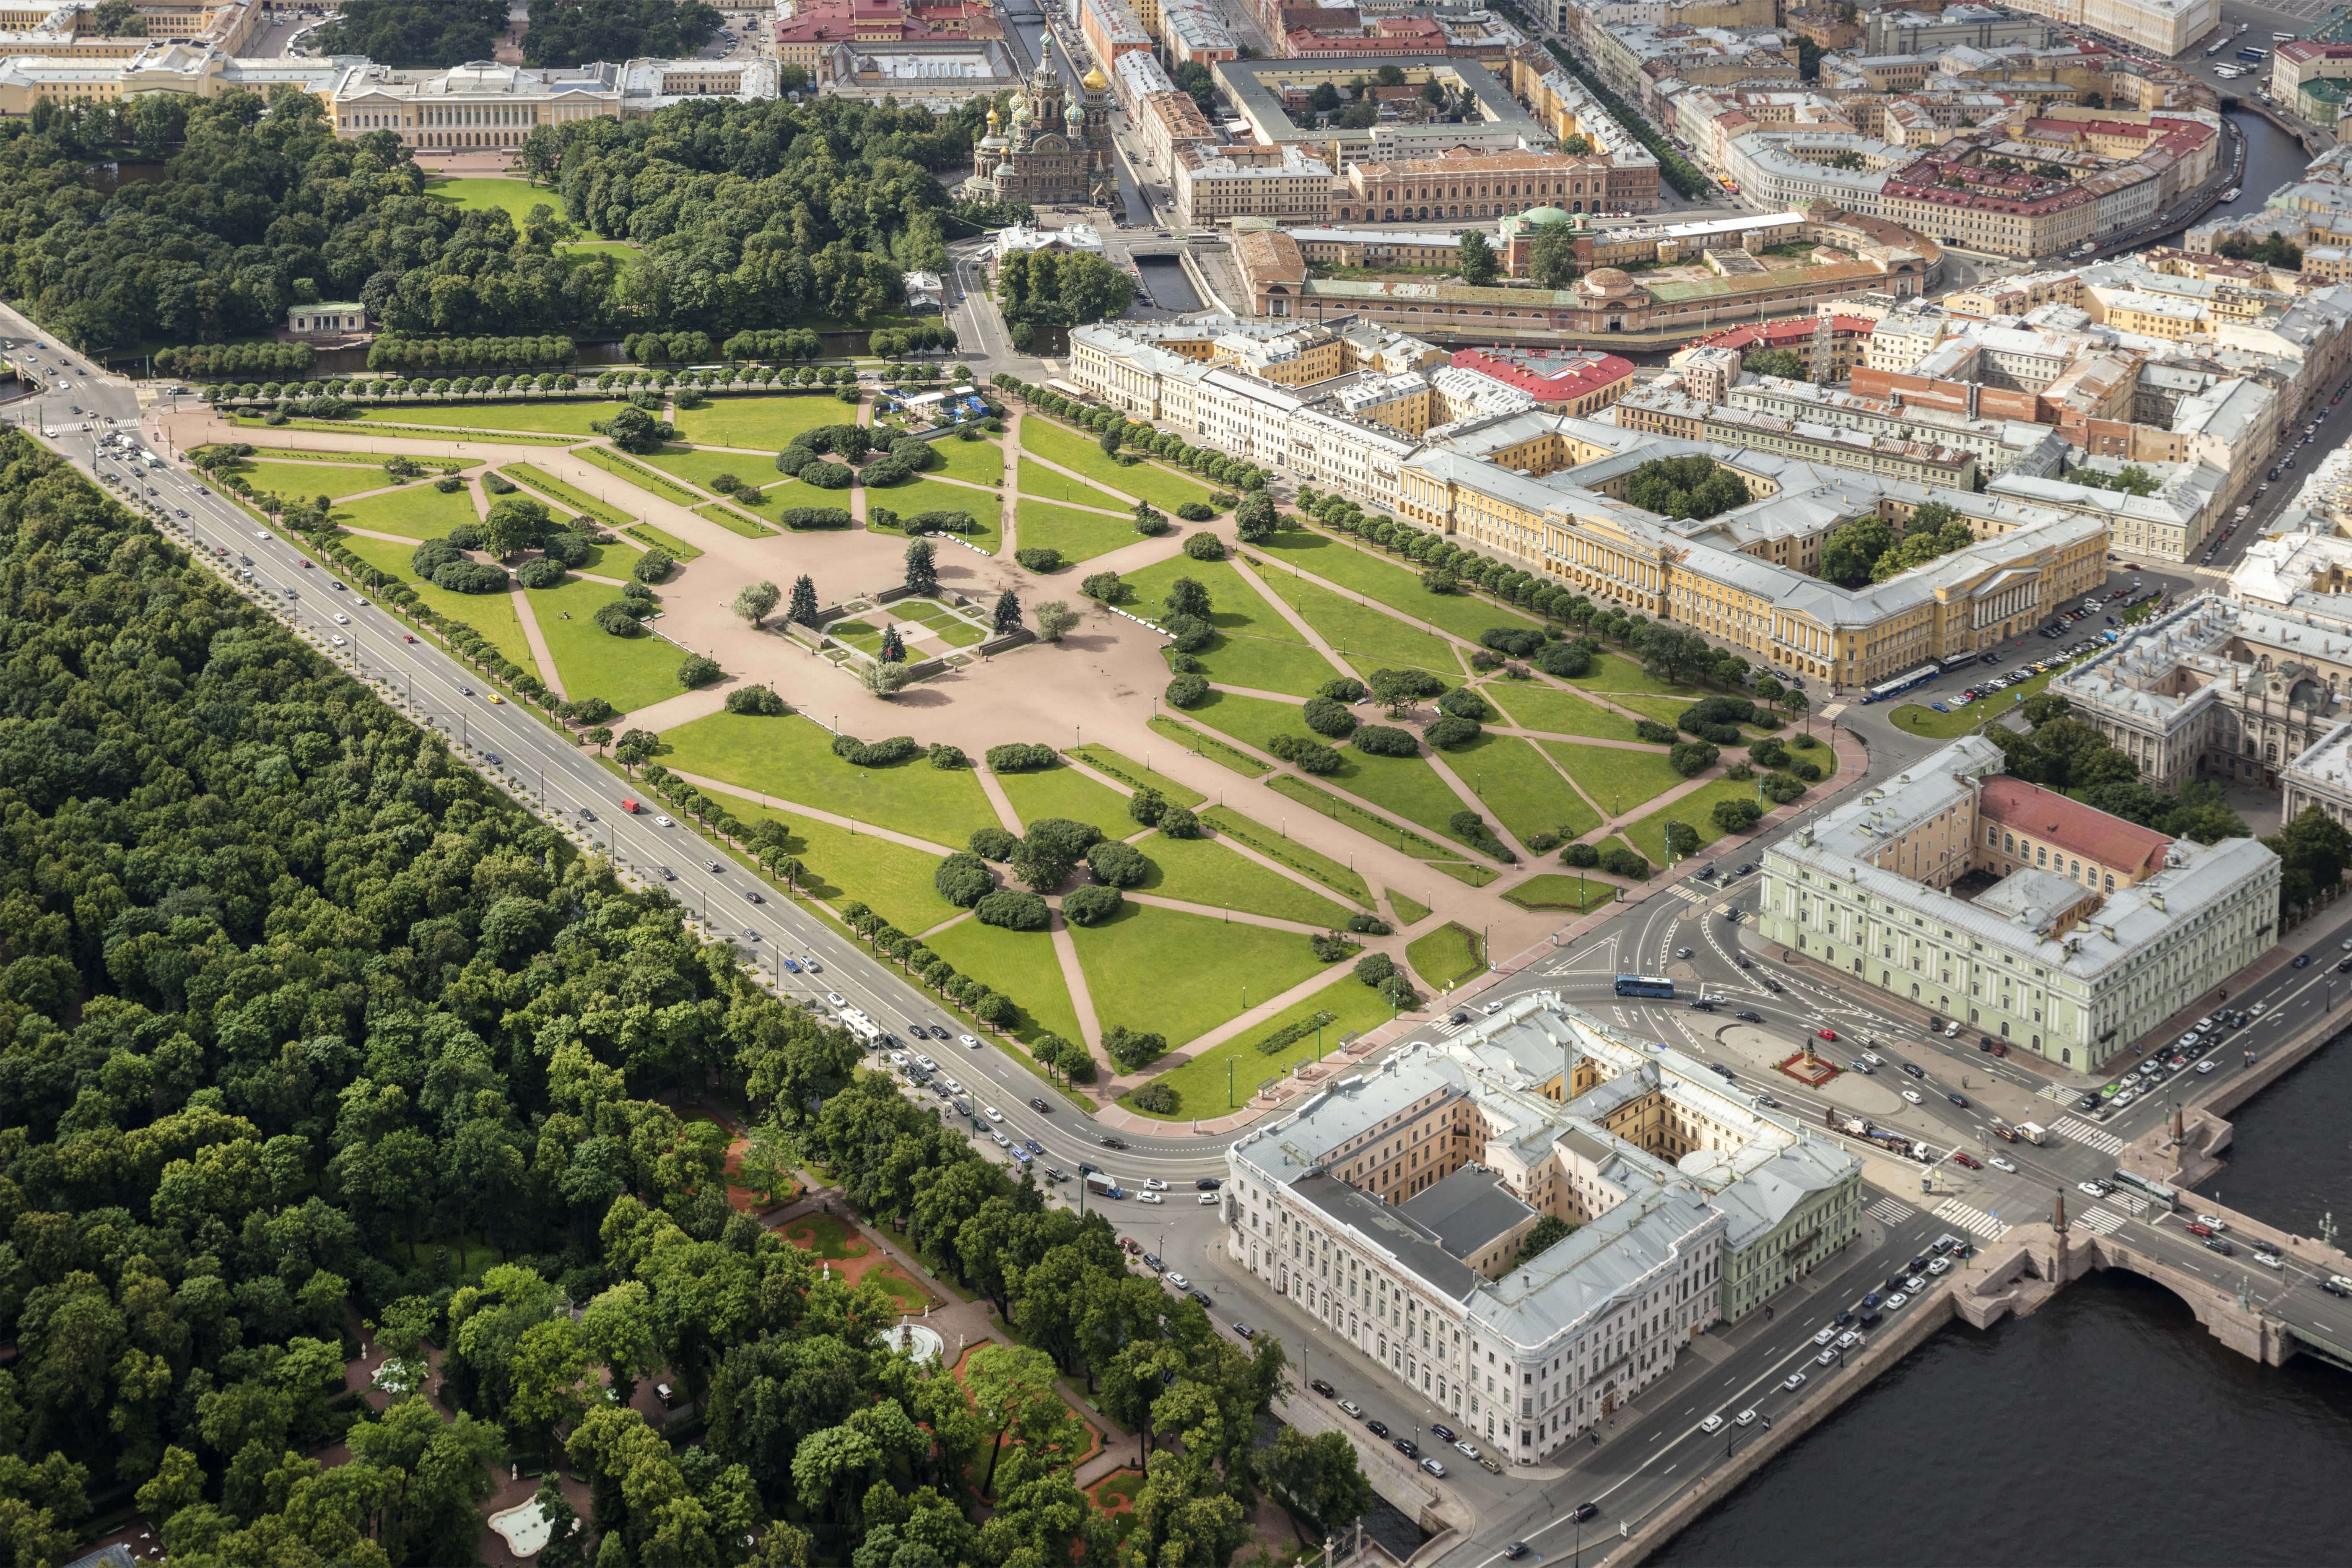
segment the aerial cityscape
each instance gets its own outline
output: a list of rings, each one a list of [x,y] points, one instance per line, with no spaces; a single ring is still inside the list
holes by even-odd
[[[939,1568],[2311,1563],[2351,1521],[2352,1255],[2333,1212],[2352,1185],[2352,7],[2312,0],[55,0],[0,16],[0,1537],[19,1568]],[[2226,1460],[2230,1485],[2151,1485],[2129,1460],[2178,1429]]]

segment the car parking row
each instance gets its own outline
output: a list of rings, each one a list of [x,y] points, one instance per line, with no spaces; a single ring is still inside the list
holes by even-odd
[[[2098,649],[2104,643],[2115,641],[2119,634],[2108,631],[2098,637],[2084,640],[2048,656],[2029,660],[2014,669],[1966,688],[1953,695],[1928,705],[1936,710],[1949,712],[2047,673],[2054,672]],[[2043,629],[2044,637],[2062,636],[2066,626],[2097,610],[2079,606]],[[1984,661],[1992,665],[2001,662],[1999,654],[1987,655]],[[2127,589],[2114,590],[2118,596],[2127,594]]]
[[[1307,1384],[1316,1394],[1334,1400],[1339,1410],[1360,1422],[1375,1436],[1387,1440],[1393,1448],[1429,1474],[1443,1479],[1447,1473],[1444,1462],[1434,1456],[1423,1456],[1418,1437],[1393,1434],[1386,1423],[1367,1415],[1354,1401],[1339,1397],[1333,1384],[1322,1378],[1314,1378]],[[1442,1421],[1432,1421],[1426,1428],[1430,1435],[1468,1458],[1493,1475],[1504,1474],[1502,1464]],[[1503,1555],[1516,1557],[1520,1552],[1507,1550]],[[1244,1327],[1236,1322],[1235,1328],[1238,1332]]]
[[[1868,1333],[1890,1314],[1916,1301],[1973,1250],[1969,1243],[1948,1233],[1849,1308],[1843,1309],[1812,1336],[1814,1367],[1825,1370],[1841,1364],[1844,1355],[1866,1347]],[[1751,1405],[1732,1415],[1713,1413],[1696,1425],[1699,1433],[1709,1436],[1761,1423],[1769,1427],[1771,1418]],[[1800,1368],[1788,1373],[1777,1385],[1778,1391],[1795,1395],[1807,1384],[1811,1374]]]
[[[2076,1097],[2073,1108],[2101,1121],[2132,1104],[2168,1077],[2188,1070],[2205,1076],[2217,1069],[2210,1054],[2224,1035],[2251,1022],[2253,1015],[2251,1011],[2225,1009],[2201,1018],[2169,1048],[2154,1052],[2109,1083]]]

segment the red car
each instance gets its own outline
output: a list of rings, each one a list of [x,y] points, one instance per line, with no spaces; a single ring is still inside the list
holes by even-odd
[[[1835,1041],[1838,1037],[1834,1030],[1827,1027],[1821,1027],[1816,1030],[1817,1037],[1826,1041]]]
[[[1981,1161],[1963,1151],[1956,1150],[1949,1155],[1952,1161],[1960,1164],[1965,1168],[1972,1170],[1979,1170],[1983,1168]]]
[[[2210,1226],[2200,1222],[2190,1221],[2186,1224],[2185,1227],[2190,1234],[2204,1237],[2212,1237],[2216,1233]]]

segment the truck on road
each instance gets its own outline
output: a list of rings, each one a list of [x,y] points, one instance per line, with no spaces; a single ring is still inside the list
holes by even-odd
[[[2023,1141],[2037,1146],[2044,1145],[2047,1136],[2046,1130],[2038,1124],[2028,1122],[2015,1123],[2015,1131]]]
[[[1085,1183],[1088,1189],[1104,1197],[1117,1199],[1123,1198],[1125,1194],[1114,1177],[1105,1173],[1095,1172],[1086,1174]]]
[[[1894,1129],[1877,1127],[1868,1119],[1845,1115],[1832,1108],[1825,1112],[1825,1123],[1833,1130],[1874,1144],[1898,1155],[1924,1163],[1934,1163],[1935,1157],[1927,1144]]]

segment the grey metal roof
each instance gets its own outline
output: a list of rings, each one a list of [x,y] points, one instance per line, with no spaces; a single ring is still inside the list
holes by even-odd
[[[1427,1229],[1448,1253],[1458,1258],[1467,1258],[1536,1215],[1534,1210],[1511,1193],[1496,1174],[1473,1164],[1456,1171],[1399,1205],[1406,1216]]]

